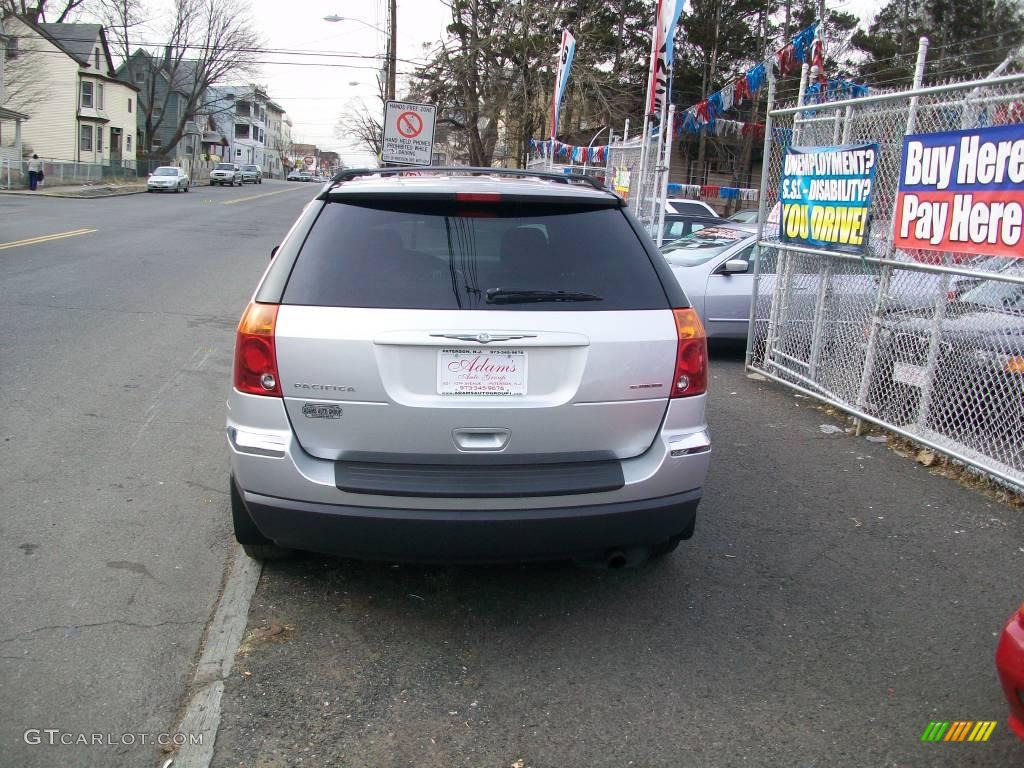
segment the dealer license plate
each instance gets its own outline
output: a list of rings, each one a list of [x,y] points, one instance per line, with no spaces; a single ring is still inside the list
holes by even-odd
[[[437,375],[437,392],[442,395],[523,396],[527,391],[527,353],[521,350],[471,350],[443,349],[438,352]]]

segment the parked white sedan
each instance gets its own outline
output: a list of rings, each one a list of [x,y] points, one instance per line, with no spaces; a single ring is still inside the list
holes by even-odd
[[[147,181],[147,192],[163,191],[188,192],[191,181],[182,168],[171,166],[163,166],[155,169],[150,175]]]

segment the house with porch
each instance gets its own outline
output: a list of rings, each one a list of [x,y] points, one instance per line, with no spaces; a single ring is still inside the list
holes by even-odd
[[[0,17],[0,185],[6,184],[6,178],[8,174],[3,173],[5,164],[10,171],[10,164],[19,162],[22,158],[22,122],[28,119],[28,115],[7,106],[7,90],[5,86],[5,72],[9,49],[16,55],[17,40],[12,38],[4,33],[3,19]]]
[[[6,55],[5,79],[9,94],[13,84],[17,86],[16,104],[7,107],[29,115],[21,130],[23,153],[35,153],[45,160],[101,167],[97,177],[110,168],[134,168],[138,145],[136,124],[137,88],[116,78],[108,43],[103,28],[94,24],[59,24],[41,23],[27,15],[8,15],[5,20],[5,34],[18,42],[14,57],[9,46]]]

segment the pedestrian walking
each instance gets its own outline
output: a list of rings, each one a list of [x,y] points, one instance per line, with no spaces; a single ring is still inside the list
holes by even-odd
[[[36,153],[32,157],[28,162],[29,188],[31,191],[35,191],[43,176],[42,170],[43,164]]]

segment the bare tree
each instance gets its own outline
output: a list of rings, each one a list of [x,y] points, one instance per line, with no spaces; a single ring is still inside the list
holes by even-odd
[[[60,23],[71,20],[76,12],[83,6],[87,4],[90,0],[59,0],[55,3],[48,0],[0,0],[0,16],[12,13],[28,17],[34,21],[49,21]]]
[[[97,0],[96,6],[92,9],[99,23],[105,27],[107,39],[115,59],[121,61],[126,61],[131,54],[131,39],[136,29],[147,21],[146,15],[142,0]]]
[[[383,125],[380,117],[381,111],[373,112],[364,104],[360,104],[357,108],[348,109],[339,119],[335,129],[335,136],[340,140],[366,149],[379,157],[382,151],[383,131]]]
[[[171,149],[182,139],[188,123],[199,116],[230,109],[232,105],[215,99],[210,93],[210,87],[233,78],[242,79],[251,77],[261,40],[249,21],[251,15],[248,0],[174,0],[173,16],[162,36],[167,42],[162,51],[146,50],[132,61],[132,68],[143,75],[137,106],[143,118],[143,139],[148,147],[166,121],[171,121],[171,136],[161,144],[164,151]],[[131,51],[131,30],[136,25],[129,13],[137,5],[123,0],[116,0],[110,7],[118,14],[117,25],[124,33],[123,50]],[[178,100],[178,110],[169,110],[167,106],[176,92]]]

